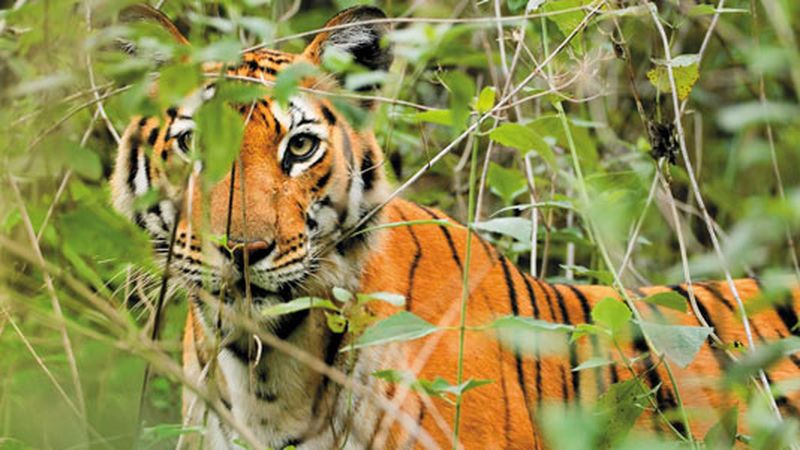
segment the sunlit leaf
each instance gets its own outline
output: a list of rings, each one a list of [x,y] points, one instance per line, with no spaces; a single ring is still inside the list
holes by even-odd
[[[522,217],[505,217],[503,218],[497,218],[482,222],[475,223],[474,225],[477,230],[510,236],[519,241],[530,241],[531,237],[532,225],[530,220]]]
[[[367,329],[356,341],[353,346],[346,347],[343,351],[396,342],[414,340],[428,335],[440,330],[438,327],[422,319],[411,312],[402,311],[378,322]]]
[[[650,339],[657,350],[664,353],[667,357],[681,367],[685,367],[689,365],[706,340],[714,328],[695,326],[665,325],[648,322],[639,322],[639,324]]]
[[[481,90],[475,105],[475,109],[480,113],[485,113],[489,111],[494,106],[495,102],[496,91],[494,87],[488,86]]]
[[[671,291],[654,294],[641,299],[643,301],[661,306],[678,311],[683,312],[687,312],[687,303],[683,296]]]
[[[614,298],[606,297],[599,302],[592,308],[591,315],[594,322],[605,326],[613,332],[611,333],[616,333],[625,328],[632,316],[631,311],[623,301]]]
[[[648,391],[643,382],[638,378],[628,380],[613,384],[608,389],[600,398],[595,406],[595,410],[598,415],[603,433],[599,436],[599,440],[596,444],[596,449],[609,449],[625,438],[643,412],[646,402],[645,397]]]
[[[318,308],[339,311],[339,308],[329,300],[313,297],[302,297],[286,302],[278,303],[262,308],[260,312],[265,317],[271,317],[285,315],[304,310]]]
[[[667,65],[671,65],[679,99],[683,100],[687,98],[691,92],[692,88],[699,78],[698,61],[698,55],[691,54],[675,56],[669,63],[665,61],[660,61],[660,64],[647,72],[647,77],[653,86],[663,93],[669,93],[672,91],[668,72]]]

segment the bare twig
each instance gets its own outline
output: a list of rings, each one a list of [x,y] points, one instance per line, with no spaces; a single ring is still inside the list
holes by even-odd
[[[665,59],[667,63],[667,72],[672,93],[673,109],[675,113],[675,125],[678,136],[679,145],[692,192],[703,217],[709,236],[731,292],[738,306],[748,343],[749,350],[754,353],[756,350],[749,319],[741,297],[730,273],[726,257],[723,253],[709,214],[707,210],[696,179],[694,173],[688,153],[685,136],[680,116],[680,107],[675,79],[673,70],[671,53],[668,38],[658,15],[656,6],[648,1],[651,16],[661,38]],[[782,420],[782,416],[773,396],[767,395],[771,407],[776,417]],[[770,385],[763,370],[759,370],[759,377],[766,392],[770,393]]]

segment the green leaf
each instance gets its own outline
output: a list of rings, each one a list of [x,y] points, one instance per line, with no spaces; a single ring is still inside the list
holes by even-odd
[[[585,16],[584,10],[577,10],[548,16],[546,18],[554,23],[565,37],[572,33],[580,24]],[[542,7],[544,12],[550,13],[574,9],[585,5],[590,2],[587,0],[551,0],[544,3]],[[582,50],[581,39],[577,36],[571,42],[572,48],[580,52]]]
[[[457,395],[462,394],[468,391],[493,382],[493,380],[479,379],[476,380],[470,379],[459,385],[453,385],[443,378],[439,377],[431,381],[422,379],[417,379],[411,372],[402,370],[390,369],[377,371],[371,375],[391,383],[403,383],[418,391],[424,392],[431,396],[440,397],[446,393]]]
[[[276,100],[284,107],[288,104],[289,98],[295,94],[302,79],[314,75],[318,74],[318,69],[312,65],[308,63],[301,62],[292,64],[282,69],[276,78],[273,90],[273,94]]]
[[[528,1],[529,0],[507,0],[507,3],[509,11],[513,13],[516,13],[522,10],[527,5]]]
[[[204,176],[208,182],[213,183],[220,180],[224,175],[230,171],[232,165],[239,153],[242,141],[243,123],[241,116],[223,101],[215,98],[204,103],[196,115],[197,127],[197,137],[200,145]]]
[[[573,372],[599,367],[603,367],[609,365],[614,364],[614,361],[606,358],[600,357],[592,357],[572,369]]]
[[[689,17],[695,17],[711,15],[715,14],[717,10],[713,5],[709,4],[697,4],[699,5],[694,5],[690,8],[688,13]],[[718,10],[721,14],[730,13],[747,14],[750,12],[748,9],[738,8],[722,8]]]
[[[560,265],[563,269],[568,270],[573,270],[576,275],[583,277],[593,277],[599,280],[602,284],[607,285],[611,285],[613,282],[613,274],[607,271],[590,269],[580,265]]]
[[[713,330],[713,328],[696,326],[664,325],[648,322],[639,322],[639,324],[650,339],[657,350],[665,354],[670,359],[681,367],[686,367],[692,361],[699,350]]]
[[[732,449],[736,441],[737,430],[738,426],[738,406],[734,406],[724,411],[720,419],[707,433],[703,441],[707,450],[727,450]]]
[[[344,351],[372,346],[385,344],[393,342],[408,341],[421,338],[439,330],[439,328],[410,312],[402,311],[378,322],[369,328],[356,340],[355,344],[341,350]]]
[[[148,238],[134,225],[116,214],[105,205],[81,205],[76,209],[58,216],[56,229],[62,237],[72,243],[80,243],[72,248],[82,256],[87,258],[91,261],[100,261],[105,259],[116,260],[123,262],[131,262],[144,263],[149,256],[151,247]]]
[[[488,171],[487,181],[492,192],[500,197],[506,205],[512,204],[515,198],[527,191],[527,181],[518,170],[505,168],[491,161]]]
[[[475,105],[475,109],[480,113],[485,113],[491,110],[495,104],[496,92],[495,87],[488,86],[483,88],[479,95]]]
[[[241,44],[236,39],[222,39],[207,46],[197,49],[194,53],[194,61],[201,62],[230,63],[234,63],[239,60],[241,52]]]
[[[357,294],[358,299],[359,303],[365,303],[376,300],[385,302],[390,304],[394,306],[401,307],[406,304],[406,299],[404,295],[388,292],[373,292],[375,293],[363,294]]]
[[[671,62],[661,61],[656,61],[660,64],[647,72],[647,77],[654,87],[663,93],[671,93],[671,88],[667,66],[671,65],[679,99],[683,100],[688,97],[694,85],[699,78],[699,72],[698,65],[699,57],[695,54],[687,54],[674,57]]]
[[[531,240],[532,226],[531,220],[520,217],[506,217],[502,218],[491,219],[487,221],[475,223],[474,226],[477,230],[500,234],[509,236],[520,242],[528,242]]]
[[[79,175],[89,180],[97,180],[101,178],[103,174],[102,162],[99,156],[94,152],[77,144],[73,145],[68,145],[68,165]]]
[[[599,418],[602,431],[595,448],[602,449],[616,448],[616,444],[625,438],[644,410],[643,405],[647,404],[644,399],[648,394],[647,388],[639,378],[628,380],[612,384],[609,388],[599,399],[594,409]]]
[[[470,379],[459,385],[453,385],[441,377],[437,377],[434,381],[418,380],[421,387],[430,395],[437,396],[441,396],[441,394],[448,393],[456,395],[462,395],[466,392],[475,388],[489,384],[493,382],[493,380],[483,379],[478,379],[476,380]]]
[[[616,333],[623,329],[631,318],[632,314],[628,307],[620,300],[609,297],[603,299],[592,308],[591,315],[594,322],[605,326],[613,332],[611,333]]]
[[[642,299],[642,301],[658,305],[685,313],[687,310],[687,303],[683,296],[672,291],[668,291],[666,292],[658,293]]]
[[[338,313],[329,313],[325,312],[327,324],[330,330],[335,333],[340,334],[344,332],[346,328],[348,323],[347,318],[342,315]]]
[[[318,308],[327,309],[335,311],[339,311],[339,309],[334,303],[329,300],[315,297],[302,297],[286,302],[279,303],[262,308],[260,312],[262,316],[268,317],[272,317],[284,315],[304,310]]]
[[[452,111],[448,109],[434,109],[415,113],[412,118],[416,121],[432,123],[446,126],[450,126],[454,123]]]
[[[182,65],[169,66],[161,70],[159,80],[158,96],[161,105],[166,107],[179,103],[189,94],[200,86],[203,81],[203,77],[198,65]]]
[[[567,343],[570,332],[574,330],[573,326],[549,322],[528,317],[512,316],[505,316],[497,319],[488,325],[490,330],[494,330],[498,339],[507,347],[523,353],[540,356],[545,355],[565,355],[567,350]]]
[[[517,123],[506,123],[492,130],[489,135],[490,139],[502,145],[514,148],[524,152],[530,151],[534,151],[555,171],[557,167],[555,156],[549,144],[545,141],[541,135],[531,128]]]
[[[525,317],[510,315],[496,319],[488,325],[489,327],[498,330],[521,330],[542,331],[568,333],[573,331],[574,327],[570,325],[550,322],[529,317]]]
[[[343,303],[347,303],[353,300],[353,294],[349,291],[339,287],[333,287],[332,292],[335,299]]]
[[[452,112],[452,126],[454,133],[460,132],[466,128],[470,114],[469,103],[473,97],[476,89],[473,79],[467,73],[460,71],[452,71],[443,75],[442,79],[446,86],[449,92],[449,105]]]

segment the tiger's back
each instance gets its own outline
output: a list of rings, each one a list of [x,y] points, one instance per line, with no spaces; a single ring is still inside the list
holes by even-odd
[[[464,379],[490,379],[495,382],[465,394],[462,429],[463,443],[487,443],[490,448],[528,448],[544,446],[543,437],[535,420],[543,404],[560,402],[590,405],[614,383],[633,377],[610,340],[597,335],[580,338],[572,347],[565,342],[559,355],[541,355],[516,351],[489,332],[466,332]],[[431,224],[391,229],[380,252],[372,255],[361,282],[365,292],[387,290],[406,293],[408,310],[440,326],[458,326],[462,271],[465,267],[466,230],[462,227],[448,227]],[[741,402],[740,413],[745,414],[744,400],[721,388],[723,378],[734,363],[733,357],[744,358],[747,339],[735,299],[725,281],[695,282],[694,287],[695,301],[706,323],[701,323],[690,308],[684,313],[641,301],[635,302],[645,320],[663,324],[713,327],[723,346],[709,339],[686,368],[670,363],[673,378],[677,380],[684,407],[692,412],[691,433],[701,438],[725,410]],[[470,292],[467,311],[467,326],[480,326],[510,314],[566,324],[592,323],[591,309],[603,299],[620,297],[611,286],[552,284],[531,277],[474,234],[470,262]],[[664,362],[648,348],[647,342],[631,323],[621,350],[628,358],[643,357],[630,368],[652,389],[661,413],[678,409],[677,396]],[[458,332],[452,330],[407,344],[408,367],[419,369],[418,377],[425,379],[456,373]],[[780,303],[762,306],[748,315],[757,346],[798,334],[799,291],[795,290]],[[395,201],[387,208],[388,223],[450,218],[443,213],[405,201]],[[800,359],[794,355],[781,360],[767,371],[768,380],[779,383],[800,376]],[[644,287],[628,292],[635,299],[663,292],[676,292],[690,303],[686,285]],[[735,280],[736,289],[748,308],[761,293],[756,279]],[[639,424],[662,432],[670,426],[685,434],[685,428],[679,419],[671,419],[669,425],[651,413],[645,413]],[[784,415],[797,417],[800,396],[794,391],[790,396],[780,395],[775,399]],[[430,402],[446,421],[454,415],[454,406],[435,398]],[[616,363],[574,372],[575,367],[591,358],[605,358]],[[424,413],[419,413],[425,428],[436,430],[436,418]],[[438,435],[443,443],[449,437]]]

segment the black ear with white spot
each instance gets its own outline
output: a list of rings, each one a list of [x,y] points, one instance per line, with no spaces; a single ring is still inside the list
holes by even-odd
[[[325,28],[333,29],[320,32],[308,46],[304,53],[307,59],[319,65],[326,50],[332,48],[351,55],[355,62],[371,70],[387,70],[393,59],[391,48],[383,39],[389,29],[388,24],[380,22],[387,17],[381,9],[369,6],[356,6],[340,12],[326,23]]]

